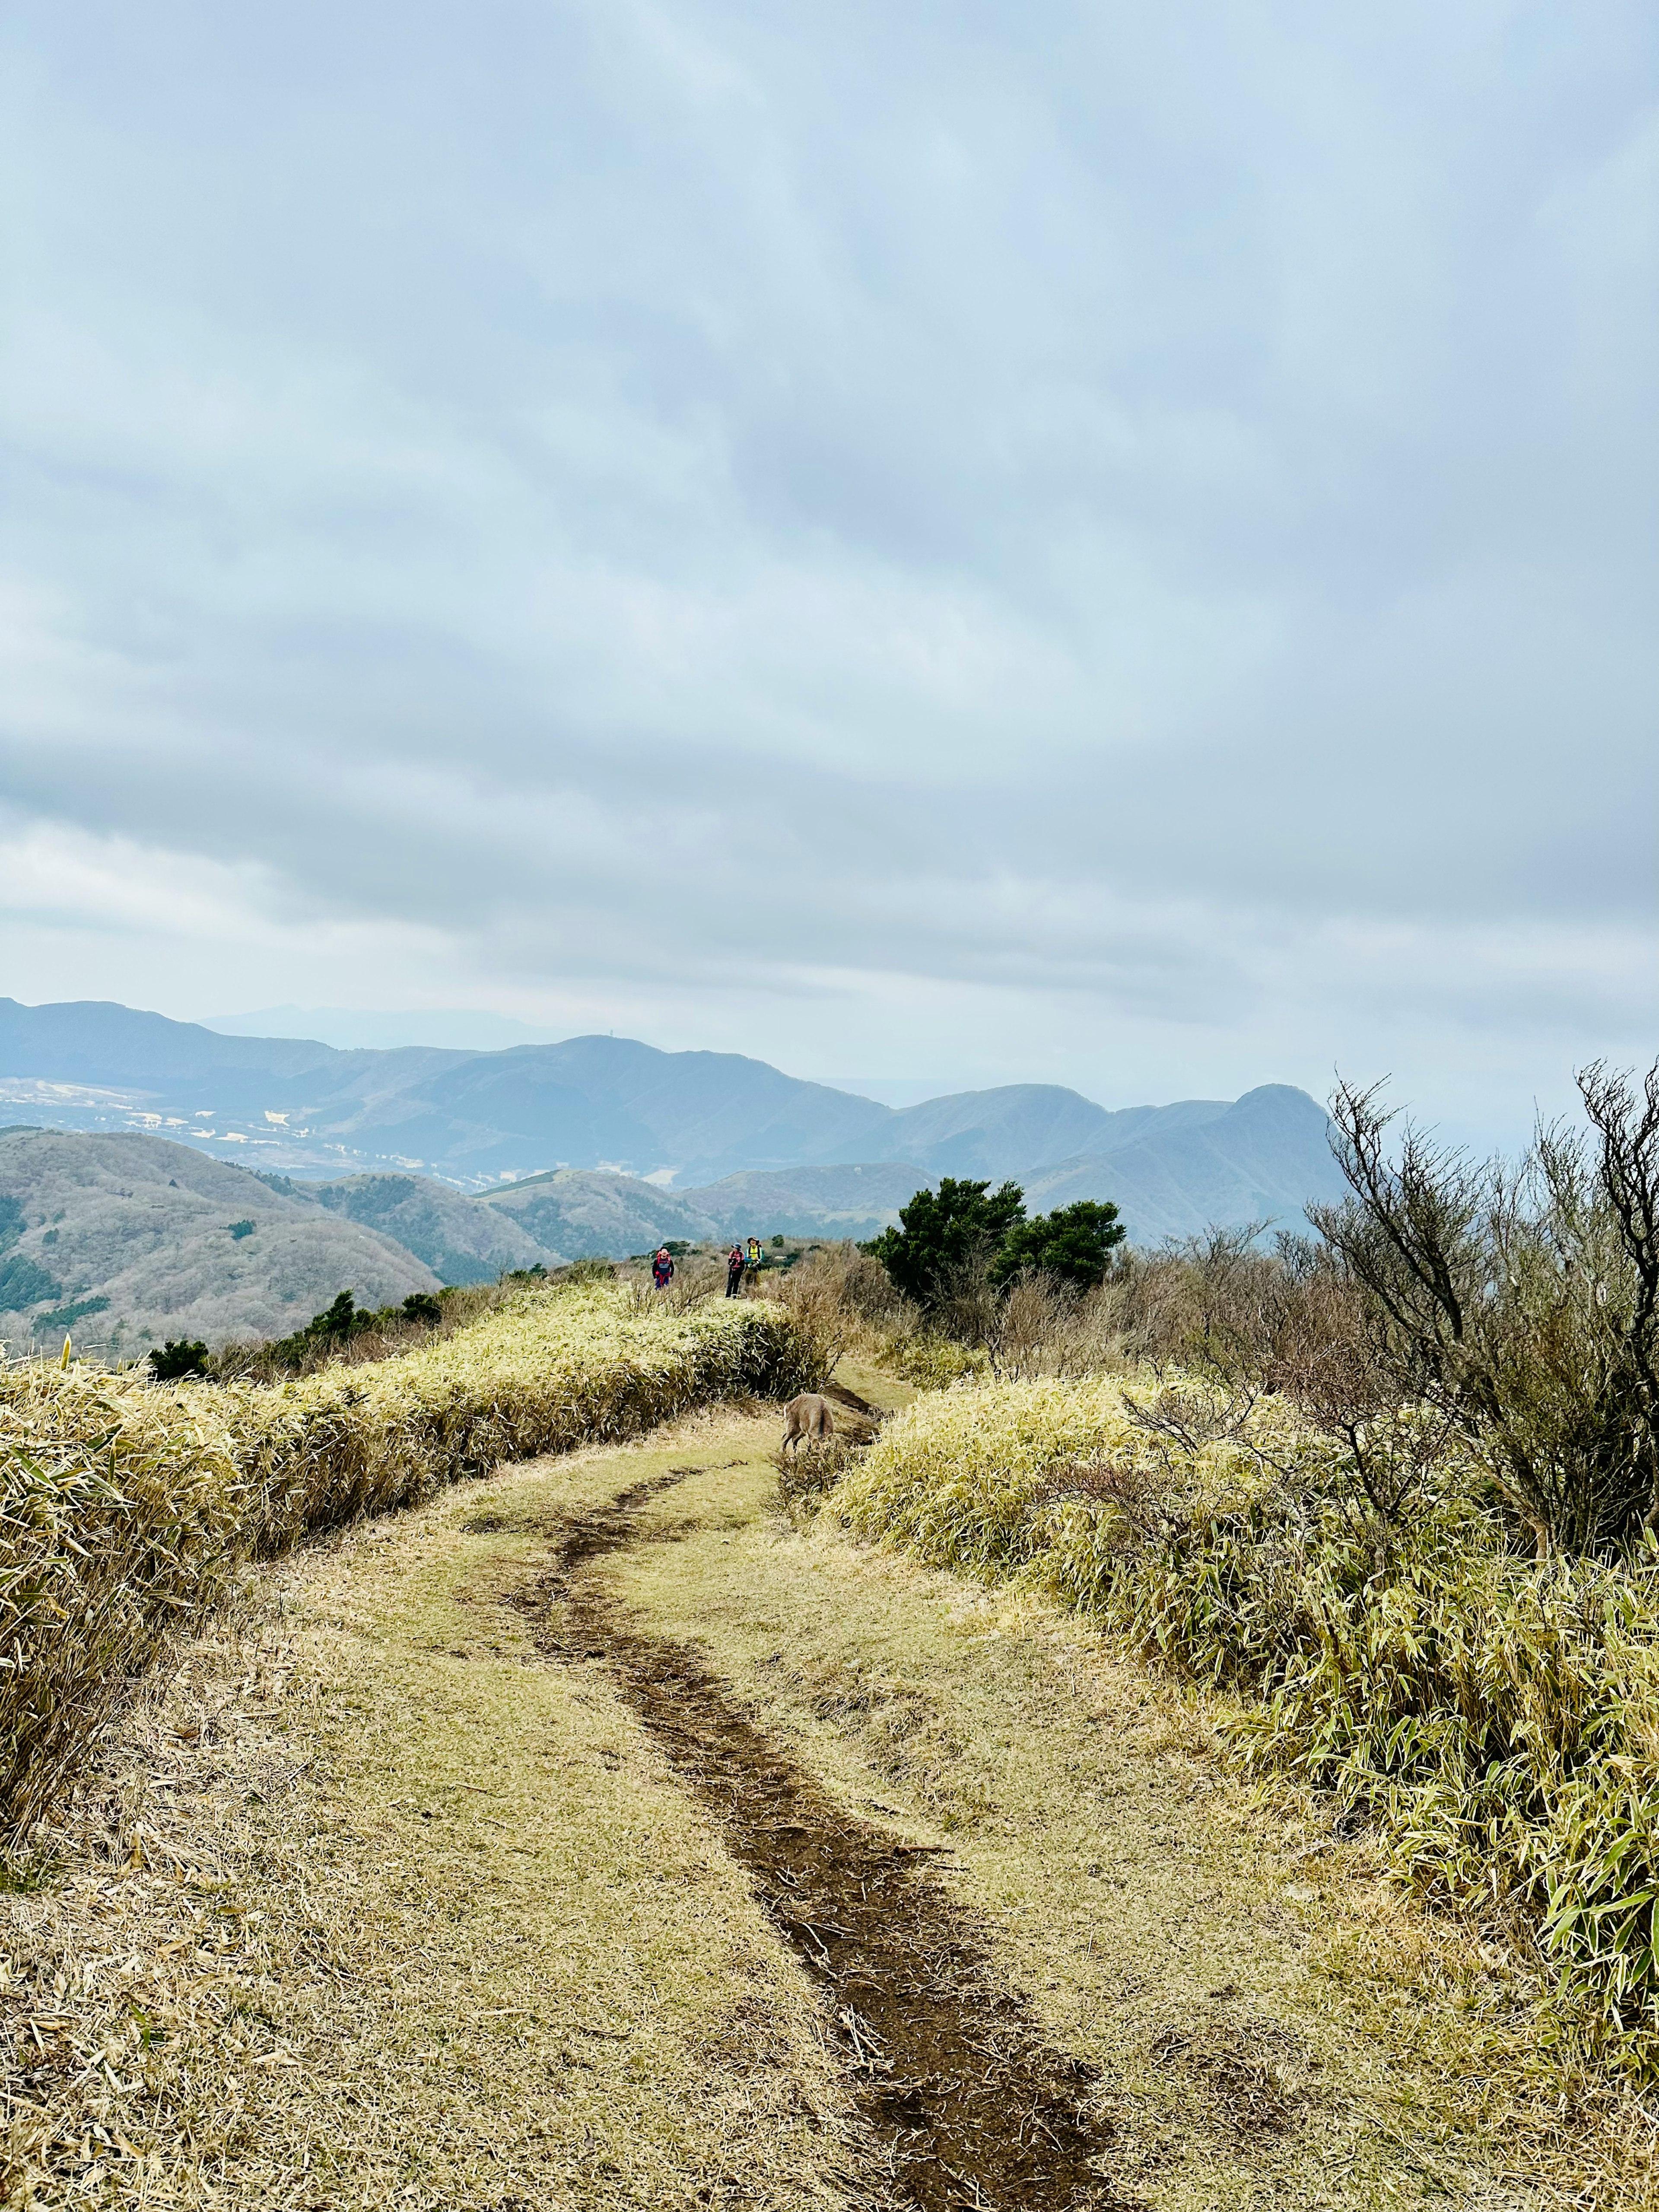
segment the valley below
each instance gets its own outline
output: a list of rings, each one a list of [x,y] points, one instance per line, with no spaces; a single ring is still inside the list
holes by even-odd
[[[348,1288],[366,1309],[518,1271],[738,1237],[871,1240],[895,1223],[909,1198],[947,1176],[1018,1182],[1034,1214],[1086,1200],[1116,1204],[1133,1242],[1145,1249],[1213,1228],[1300,1229],[1307,1202],[1339,1192],[1326,1115],[1300,1090],[1269,1084],[1237,1099],[1107,1109],[1060,1085],[1016,1084],[896,1109],[732,1054],[670,1053],[611,1036],[475,1053],[425,1048],[344,1052],[303,1040],[229,1036],[111,1004],[26,1006],[0,1000],[0,1339],[13,1353],[59,1348],[65,1334],[100,1357],[129,1360],[169,1337],[221,1345],[293,1332]]]

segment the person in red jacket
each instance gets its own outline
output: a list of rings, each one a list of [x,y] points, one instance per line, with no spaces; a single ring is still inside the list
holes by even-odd
[[[665,1245],[656,1251],[652,1262],[652,1273],[654,1287],[659,1291],[665,1289],[673,1278],[675,1271],[673,1260]]]
[[[727,1283],[726,1296],[730,1297],[738,1296],[741,1290],[744,1269],[744,1256],[741,1243],[734,1243],[727,1257]]]

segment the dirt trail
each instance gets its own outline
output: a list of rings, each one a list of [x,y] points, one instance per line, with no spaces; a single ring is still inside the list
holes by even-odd
[[[518,1601],[534,1611],[543,1648],[555,1658],[603,1658],[673,1771],[715,1815],[770,1918],[811,1977],[830,1993],[844,2060],[897,2200],[932,2212],[967,2206],[1005,2212],[1068,2212],[1132,2206],[1103,2182],[1091,2162],[1106,2148],[1079,2106],[1094,2077],[1078,2060],[1045,2048],[1020,2005],[995,1983],[954,1901],[916,1866],[927,1850],[853,1818],[748,1720],[708,1669],[686,1648],[643,1634],[607,1592],[581,1571],[640,1538],[639,1509],[700,1468],[685,1468],[629,1486],[609,1504],[572,1518],[559,1544],[556,1566],[531,1584]]]
[[[1503,1988],[1381,1887],[1349,1846],[1245,1799],[1194,1714],[1071,1620],[931,1572],[778,1510],[775,1415],[698,1414],[647,1438],[517,1468],[335,1538],[267,1571],[250,1615],[217,1629],[108,1744],[38,1889],[0,1896],[0,2055],[16,2054],[0,2128],[0,2204],[197,2212],[848,2212],[909,2205],[923,2212],[1374,2212],[1383,2205],[1497,2212],[1654,2212],[1641,2145],[1585,2144],[1583,2114],[1532,2106],[1508,2059]]]

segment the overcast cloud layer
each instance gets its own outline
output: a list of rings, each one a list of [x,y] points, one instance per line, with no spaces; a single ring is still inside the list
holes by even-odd
[[[1511,1137],[1587,1056],[1659,1048],[1659,750],[1655,731],[1659,18],[1641,0],[1431,8],[630,4],[62,5],[14,0],[0,32],[0,185],[6,210],[0,633],[5,664],[0,989],[21,999],[110,996],[192,1018],[246,1005],[479,1006],[542,1025],[749,1050],[801,1073],[1068,1081],[1107,1103],[1380,1073],[1456,1128]]]

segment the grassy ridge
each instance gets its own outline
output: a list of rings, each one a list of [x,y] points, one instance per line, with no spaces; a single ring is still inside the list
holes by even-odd
[[[283,1386],[156,1387],[130,1375],[33,1363],[0,1370],[0,1832],[20,1839],[66,1783],[87,1743],[172,1632],[217,1598],[239,1561],[281,1551],[312,1531],[404,1504],[501,1462],[633,1434],[701,1402],[740,1395],[786,1395],[815,1380],[813,1355],[779,1309],[746,1300],[680,1311],[638,1307],[624,1291],[583,1285],[520,1295],[455,1335],[372,1367],[331,1370]]]
[[[1244,1757],[1332,1793],[1425,1894],[1501,1921],[1530,1944],[1555,1981],[1547,2027],[1653,2077],[1659,2056],[1659,1553],[1651,1546],[1618,1564],[1568,1560],[1541,1567],[1515,1552],[1471,1468],[1450,1458],[1411,1531],[1382,1558],[1352,1513],[1319,1437],[1271,1396],[1206,1436],[1202,1389],[1151,1377],[964,1388],[923,1399],[889,1424],[861,1466],[832,1496],[833,1510],[855,1532],[913,1548],[935,1564],[1042,1591],[1118,1631],[1144,1651],[1245,1699],[1228,1729]],[[1187,1432],[1133,1419],[1125,1393]]]

